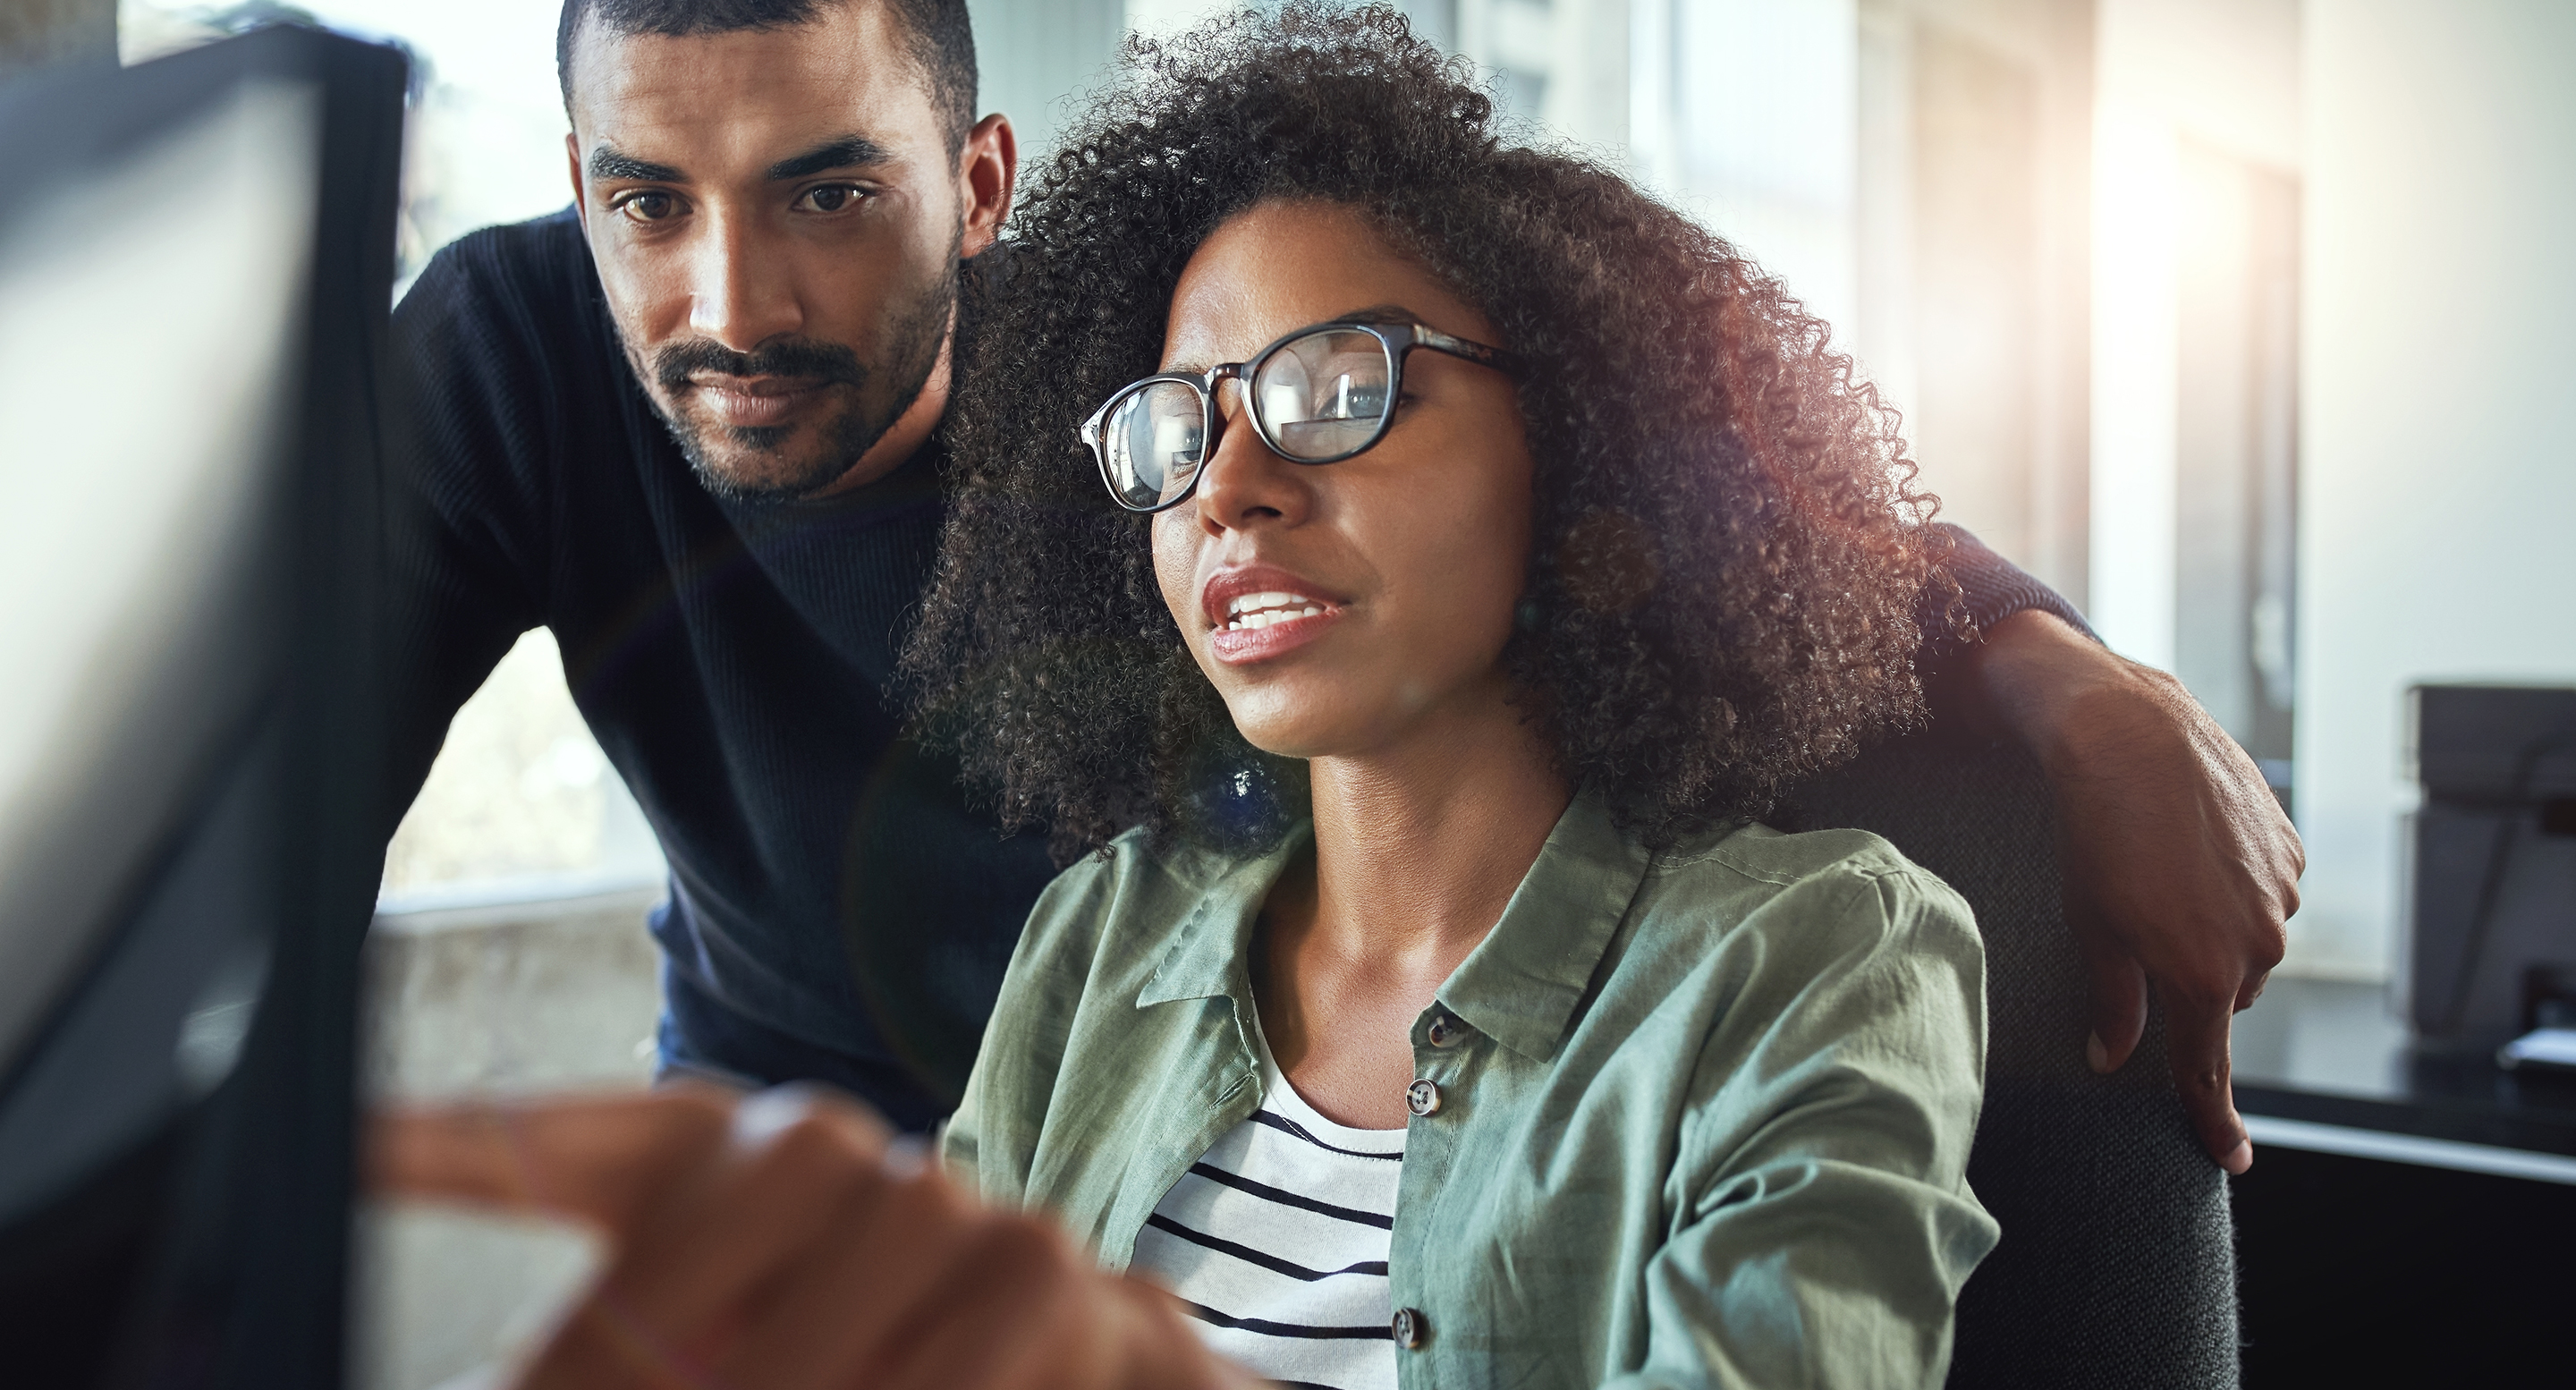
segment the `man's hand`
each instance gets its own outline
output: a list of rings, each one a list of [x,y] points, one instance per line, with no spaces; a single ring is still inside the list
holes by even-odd
[[[1209,1353],[1160,1291],[1101,1271],[1050,1222],[986,1208],[947,1179],[918,1142],[896,1139],[856,1104],[796,1087],[742,1098],[709,1088],[676,1087],[637,1096],[397,1110],[373,1118],[369,1138],[370,1187],[380,1194],[455,1200],[586,1221],[607,1236],[609,1268],[513,1384],[517,1390],[687,1390],[837,1390],[851,1386],[1191,1390],[1252,1386],[1251,1377]]]
[[[2285,951],[2285,920],[2297,909],[2304,848],[2252,761],[2173,677],[2116,657],[2052,615],[2029,610],[1996,623],[1974,658],[1974,689],[1992,719],[2024,742],[2047,773],[2057,812],[2068,916],[2087,964],[2094,1027],[2086,1048],[2093,1069],[2108,1073],[2125,1064],[2144,1031],[2148,981],[2164,1006],[2170,1065],[2188,1113],[2204,1147],[2231,1174],[2251,1166],[2252,1147],[2231,1099],[2229,1036],[2232,1014],[2252,1004]]]

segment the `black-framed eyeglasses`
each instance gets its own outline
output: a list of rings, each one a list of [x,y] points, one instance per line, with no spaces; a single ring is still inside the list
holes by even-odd
[[[1270,344],[1247,362],[1221,364],[1201,374],[1161,373],[1123,387],[1078,428],[1078,436],[1092,451],[1112,496],[1128,510],[1152,513],[1180,504],[1193,494],[1209,451],[1216,446],[1222,425],[1216,402],[1217,387],[1229,377],[1242,382],[1243,411],[1266,446],[1295,464],[1320,465],[1344,461],[1373,447],[1388,434],[1402,391],[1403,366],[1412,349],[1425,348],[1514,374],[1519,364],[1509,352],[1442,333],[1421,324],[1334,322],[1305,327]]]

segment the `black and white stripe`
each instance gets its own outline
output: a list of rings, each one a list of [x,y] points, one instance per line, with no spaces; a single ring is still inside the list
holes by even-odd
[[[1132,1267],[1158,1279],[1188,1303],[1212,1348],[1271,1380],[1318,1390],[1392,1390],[1396,1383],[1387,1264],[1406,1131],[1355,1130],[1327,1121],[1298,1097],[1266,1055],[1262,1058],[1265,1093],[1260,1111],[1216,1142],[1164,1197],[1138,1237]]]

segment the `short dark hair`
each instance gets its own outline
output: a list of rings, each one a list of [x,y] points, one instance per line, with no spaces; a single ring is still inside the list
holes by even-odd
[[[580,19],[594,13],[607,31],[622,35],[651,34],[676,37],[793,27],[811,22],[825,5],[853,0],[565,0],[558,25],[557,54],[559,81],[568,112],[571,100],[571,49]],[[910,36],[910,54],[927,76],[934,107],[942,119],[951,154],[957,153],[976,120],[978,70],[967,0],[883,0]]]
[[[1660,842],[1766,812],[1781,788],[1920,718],[1918,597],[1956,598],[1895,417],[1799,302],[1735,248],[1596,164],[1500,139],[1476,78],[1382,7],[1347,14],[1313,0],[1293,0],[1274,16],[1242,14],[1180,36],[1128,40],[1128,79],[1074,125],[1017,213],[1008,291],[981,305],[947,419],[956,491],[935,581],[904,659],[930,733],[956,741],[969,777],[996,790],[1006,821],[1050,825],[1060,854],[1094,847],[1133,824],[1223,841],[1263,826],[1262,802],[1293,810],[1303,766],[1248,747],[1167,611],[1152,563],[1148,522],[1114,505],[1074,431],[1112,391],[1157,369],[1175,283],[1202,241],[1229,218],[1267,199],[1325,201],[1355,208],[1483,312],[1529,365],[1519,396],[1534,461],[1534,548],[1507,662],[1520,706],[1545,732],[1568,779],[1597,789],[1621,822]]]

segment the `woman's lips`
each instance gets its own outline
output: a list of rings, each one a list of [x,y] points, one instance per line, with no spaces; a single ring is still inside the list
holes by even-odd
[[[1214,574],[1201,589],[1201,611],[1213,629],[1209,636],[1210,654],[1225,664],[1242,664],[1274,658],[1314,640],[1342,615],[1347,601],[1287,569],[1265,563],[1230,567]]]
[[[1220,627],[1210,633],[1209,644],[1214,659],[1229,665],[1247,664],[1277,657],[1317,639],[1344,611],[1338,606],[1311,607],[1294,617],[1283,617],[1258,627]]]
[[[695,380],[692,386],[704,407],[720,425],[736,428],[763,428],[785,423],[821,393],[824,383],[808,378],[750,378],[718,377]]]

